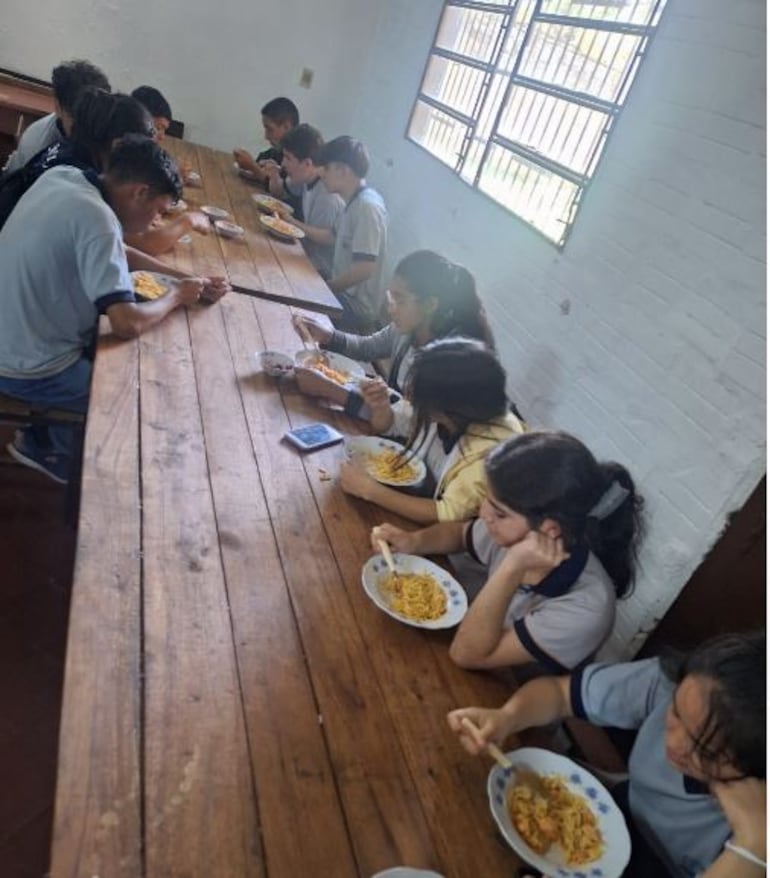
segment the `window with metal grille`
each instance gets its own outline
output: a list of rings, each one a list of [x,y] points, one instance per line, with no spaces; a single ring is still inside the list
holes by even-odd
[[[592,178],[608,136],[622,108],[642,58],[657,27],[667,0],[448,0],[444,8],[409,125],[408,136],[454,170],[458,176],[522,218],[559,247],[564,246],[585,191]]]

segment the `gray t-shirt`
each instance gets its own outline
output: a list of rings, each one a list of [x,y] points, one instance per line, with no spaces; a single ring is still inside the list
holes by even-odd
[[[304,220],[307,225],[328,229],[335,229],[345,206],[343,199],[337,194],[331,194],[319,177],[313,184],[304,184],[301,188],[301,195]],[[305,238],[302,242],[308,257],[320,274],[326,279],[332,276],[334,245],[322,245]]]
[[[347,289],[341,293],[352,309],[366,321],[377,320],[383,289],[383,267],[387,242],[387,213],[383,199],[377,191],[364,184],[346,205],[340,216],[336,230],[332,277],[336,278],[346,272],[356,260],[372,260],[375,264],[375,271],[367,281]]]
[[[522,585],[515,592],[506,614],[505,626],[514,630],[525,648],[541,665],[557,674],[575,668],[592,656],[610,634],[614,622],[616,597],[614,585],[598,559],[584,547],[573,550],[569,558],[550,573],[542,582],[535,586]],[[495,543],[482,519],[476,519],[468,529],[467,548],[472,557],[484,567],[487,579],[498,568],[509,548]]]
[[[59,126],[56,114],[52,113],[34,122],[26,128],[20,139],[16,150],[9,158],[4,169],[4,173],[10,173],[24,166],[32,157],[45,148],[64,139],[64,134]]]
[[[96,186],[79,169],[60,165],[44,173],[21,199],[0,233],[0,264],[2,268],[2,317],[0,321],[0,375],[13,378],[39,378],[59,373],[78,360],[91,337],[100,311],[117,301],[135,301],[133,286],[127,264],[120,223]]]
[[[668,761],[665,754],[665,720],[675,687],[663,674],[657,658],[613,665],[593,664],[573,674],[571,682],[572,709],[575,715],[596,724],[626,729],[639,729],[629,760],[629,807],[637,827],[656,853],[676,878],[693,878],[709,867],[718,856],[730,834],[729,826],[717,802],[704,784],[677,771]]]

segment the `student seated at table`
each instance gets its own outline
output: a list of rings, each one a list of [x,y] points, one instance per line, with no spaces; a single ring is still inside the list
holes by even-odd
[[[370,163],[368,154],[363,144],[348,136],[341,136],[325,144],[315,156],[314,163],[322,169],[321,176],[328,190],[341,195],[345,202],[345,208],[335,232],[315,239],[322,243],[334,243],[334,257],[329,288],[335,293],[343,308],[343,315],[335,320],[335,326],[344,331],[371,333],[381,325],[380,314],[382,287],[382,274],[387,242],[387,213],[382,196],[365,182]]]
[[[250,172],[276,197],[285,198],[295,209],[302,204],[294,192],[285,190],[284,177],[280,173],[283,155],[281,145],[282,138],[300,124],[299,111],[294,103],[286,97],[277,97],[266,103],[261,110],[262,123],[264,136],[270,145],[267,149],[259,153],[255,158],[244,148],[233,149],[233,155],[239,167]]]
[[[443,523],[412,533],[385,524],[376,531],[399,551],[415,554],[466,553],[484,570],[486,580],[457,631],[449,655],[460,666],[479,670],[536,663],[543,669],[557,673],[576,668],[593,655],[610,634],[614,622],[616,597],[624,597],[634,583],[636,551],[642,528],[641,517],[642,501],[627,470],[615,462],[599,463],[579,440],[565,433],[544,431],[515,436],[491,452],[486,459],[486,493],[477,519],[467,523]],[[462,581],[466,578],[460,565],[457,572]]]
[[[436,486],[432,497],[413,496],[379,483],[356,461],[340,465],[340,483],[343,490],[420,523],[464,521],[476,516],[485,494],[484,458],[495,446],[523,430],[524,426],[514,414],[506,393],[506,374],[495,354],[482,343],[474,340],[458,338],[435,341],[416,351],[407,379],[406,394],[413,407],[412,425],[407,447],[407,460],[412,450],[424,460]]]
[[[481,755],[489,742],[500,744],[511,734],[576,715],[596,724],[638,731],[628,764],[629,779],[611,790],[626,819],[632,842],[631,862],[623,878],[759,878],[766,873],[766,645],[765,631],[744,634],[727,634],[711,639],[687,655],[614,664],[592,664],[563,677],[544,677],[525,684],[499,710],[471,706],[450,712],[447,722],[469,752]],[[468,718],[480,731],[474,734],[462,722]]]
[[[115,94],[92,88],[83,89],[75,108],[71,136],[54,144],[36,155],[21,169],[3,178],[0,184],[0,230],[21,197],[44,172],[59,165],[67,164],[93,174],[101,173],[106,166],[113,143],[126,134],[153,135],[153,125],[147,109],[134,98],[119,93]],[[145,252],[155,255],[171,250],[181,236],[192,231],[208,233],[210,226],[207,216],[197,211],[190,211],[178,216],[162,227],[152,229],[140,236],[126,236],[127,243]]]
[[[16,150],[9,158],[3,171],[7,174],[22,168],[34,156],[47,147],[69,136],[72,130],[74,109],[81,92],[88,87],[95,87],[106,91],[110,91],[110,84],[104,73],[88,61],[79,60],[60,63],[52,70],[52,83],[55,112],[36,121],[26,128],[20,139]]]
[[[494,351],[494,341],[472,274],[465,268],[430,250],[420,250],[407,255],[397,265],[385,296],[391,324],[371,335],[361,336],[340,332],[306,314],[295,314],[293,322],[301,338],[311,337],[324,349],[364,362],[387,359],[391,362],[386,383],[380,379],[362,381],[359,389],[342,386],[314,370],[296,369],[298,388],[306,394],[319,397],[344,407],[346,413],[369,421],[375,433],[401,438],[408,436],[413,409],[403,393],[407,375],[417,349],[436,339],[455,336],[477,339]]]
[[[313,156],[323,144],[322,134],[315,128],[304,123],[293,129],[281,139],[282,167],[286,174],[286,179],[301,200],[303,221],[296,220],[292,221],[306,232],[306,237],[301,241],[309,259],[324,278],[330,277],[333,257],[333,242],[317,240],[317,229],[324,233],[332,232],[344,208],[344,203],[339,195],[330,193],[321,179],[319,170],[313,162]]]
[[[172,121],[172,111],[169,103],[159,90],[151,86],[143,85],[133,90],[130,95],[142,104],[151,115],[155,132],[155,141],[161,144]]]
[[[195,303],[203,294],[215,301],[229,289],[222,279],[190,279],[173,286],[165,296],[145,304],[136,303],[122,235],[140,233],[158,212],[180,196],[181,182],[172,159],[150,138],[129,134],[112,151],[107,171],[96,180],[78,168],[64,165],[50,169],[26,192],[0,234],[0,263],[3,267],[3,315],[0,325],[0,392],[37,405],[82,412],[86,411],[92,364],[84,354],[92,338],[100,312],[107,315],[112,331],[120,338],[133,338],[158,323],[175,308]],[[66,482],[74,432],[67,427],[30,427],[21,431],[7,450],[18,461],[61,483]]]

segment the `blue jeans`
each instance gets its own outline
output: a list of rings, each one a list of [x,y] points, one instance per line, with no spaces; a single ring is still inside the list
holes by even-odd
[[[60,373],[40,378],[27,379],[0,377],[0,392],[36,406],[57,408],[79,413],[85,413],[88,405],[92,368],[92,362],[82,357]],[[63,458],[69,458],[73,448],[76,426],[31,426],[24,429],[24,447],[39,453],[52,452]]]

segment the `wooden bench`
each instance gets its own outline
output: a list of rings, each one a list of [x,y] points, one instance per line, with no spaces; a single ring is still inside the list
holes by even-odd
[[[45,426],[60,425],[82,425],[86,419],[84,414],[61,409],[34,405],[0,393],[0,423],[8,423],[29,424]]]

